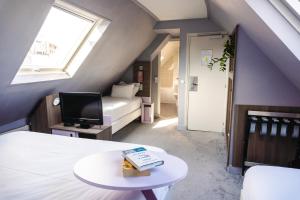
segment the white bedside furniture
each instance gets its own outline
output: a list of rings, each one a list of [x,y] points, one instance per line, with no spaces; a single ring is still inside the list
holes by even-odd
[[[144,123],[148,123],[150,124],[154,122],[154,103],[144,103],[146,102],[142,103],[142,111],[141,122]]]
[[[154,152],[165,161],[164,165],[151,169],[151,175],[142,177],[124,177],[122,171],[122,165],[123,159],[121,151],[108,151],[110,152],[101,153],[88,156],[80,160],[75,164],[74,169],[74,174],[77,178],[86,183],[91,185],[105,189],[114,190],[131,190],[133,191],[140,190],[144,195],[147,200],[157,200],[157,199],[152,189],[166,186],[170,186],[178,182],[186,177],[188,171],[188,167],[186,163],[181,159],[171,155],[164,153]]]
[[[55,135],[59,135],[73,137],[85,138],[103,140],[111,140],[112,136],[112,127],[110,126],[100,126],[96,125],[88,129],[86,129],[80,128],[78,124],[74,126],[65,126],[61,123],[59,124],[57,124],[50,127],[51,131],[51,133]]]

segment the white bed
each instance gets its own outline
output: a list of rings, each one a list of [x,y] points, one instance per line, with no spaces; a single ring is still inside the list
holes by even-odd
[[[296,169],[280,167],[264,166],[256,166],[247,170],[244,180],[243,184],[243,188],[241,194],[241,200],[300,200],[300,188],[299,190],[300,182],[300,170]]]
[[[76,162],[83,157],[95,153],[113,150],[119,150],[136,147],[141,145],[106,141],[85,139],[59,136],[32,132],[23,131],[8,133],[0,136],[0,199],[10,200],[14,199],[31,200],[40,199],[87,200],[145,200],[143,194],[139,191],[123,192],[125,191],[114,191],[97,188],[86,184],[74,177],[73,172],[73,167]],[[159,199],[163,200],[169,188],[165,187],[154,190]],[[158,148],[147,146],[146,148],[156,151],[164,151]]]
[[[103,117],[104,125],[108,125],[112,126],[112,133],[116,132],[134,120],[140,116],[141,116],[141,105],[142,101],[141,97],[133,97],[132,99],[124,98],[119,98],[115,97],[105,96],[106,97],[102,97],[103,111]]]

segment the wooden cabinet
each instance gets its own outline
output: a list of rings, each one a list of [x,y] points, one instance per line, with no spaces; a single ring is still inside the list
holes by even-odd
[[[146,61],[136,61],[133,65],[134,68],[133,73],[134,73],[133,76],[134,77],[133,81],[135,82],[139,82],[142,86],[141,85],[141,89],[138,93],[137,96],[150,97],[151,91],[151,66],[150,62]]]
[[[112,138],[112,130],[111,126],[100,126],[96,125],[88,129],[79,128],[79,125],[71,126],[65,126],[61,123],[59,124],[57,124],[50,127],[51,131],[52,134],[66,136],[73,137],[86,138],[90,139],[107,140],[111,140]]]
[[[45,97],[42,99],[34,110],[30,117],[30,127],[31,131],[33,131],[45,133],[51,133],[51,131],[50,127],[54,125],[62,122],[61,119],[61,115],[60,106],[59,104],[55,105],[54,104],[54,100],[60,96],[57,94],[53,94],[55,95],[50,95]]]
[[[253,162],[264,163],[271,165],[287,166],[290,161],[294,160],[296,152],[299,139],[294,139],[290,137],[272,136],[267,137],[263,136],[259,133],[258,127],[255,132],[257,134],[251,134],[249,138],[248,152],[246,160]],[[300,113],[300,107],[293,107],[271,106],[245,105],[235,105],[234,120],[234,131],[232,147],[233,147],[232,167],[243,167],[243,153],[245,142],[246,137],[249,132],[247,125],[247,114],[249,110],[254,111],[272,112],[287,113]],[[270,127],[267,129],[270,131]]]
[[[112,130],[111,126],[93,126],[92,128],[86,129],[78,128],[79,125],[75,127],[76,126],[64,126],[62,122],[61,115],[61,111],[60,107],[59,102],[54,102],[59,96],[58,94],[54,94],[45,97],[41,100],[30,117],[31,131],[60,135],[64,135],[64,136],[84,138],[94,139],[107,140],[111,140],[112,136]]]

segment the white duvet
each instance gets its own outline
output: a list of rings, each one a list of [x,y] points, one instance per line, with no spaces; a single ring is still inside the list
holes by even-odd
[[[111,121],[110,123],[115,121],[132,112],[136,110],[141,107],[141,103],[142,103],[141,97],[135,97],[131,99],[105,96],[106,97],[102,97],[103,110],[104,120],[106,119],[106,116],[109,116]]]
[[[300,182],[300,170],[296,169],[280,167],[264,166],[256,166],[251,168],[246,172],[243,184],[243,188],[241,194],[241,200],[300,200],[300,188],[299,190]]]
[[[7,200],[15,199],[30,200],[38,199],[73,200],[77,199],[82,200],[141,200],[145,199],[142,193],[138,191],[134,191],[128,192],[107,190],[88,185],[75,178],[73,174],[73,166],[78,160],[88,155],[111,150],[121,150],[136,147],[141,145],[107,141],[83,139],[32,132],[22,131],[5,134],[0,136],[0,199]],[[166,187],[154,190],[159,199],[163,199],[166,194],[168,189]],[[156,151],[164,151],[161,149],[147,146],[147,148]]]

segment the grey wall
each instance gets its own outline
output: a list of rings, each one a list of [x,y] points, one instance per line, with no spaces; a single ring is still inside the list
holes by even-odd
[[[300,89],[300,81],[299,77],[300,71],[300,62],[290,50],[277,36],[270,28],[247,3],[248,2],[258,6],[261,12],[271,16],[273,7],[271,5],[267,6],[271,2],[267,1],[231,0],[226,1],[222,0],[207,0],[208,13],[211,20],[218,24],[229,32],[231,32],[237,23],[241,25],[253,41],[275,65],[286,76],[292,81],[294,85]],[[278,26],[276,28],[280,29],[281,34],[286,36],[291,35],[291,29],[283,28],[283,25],[287,23],[285,20],[279,22],[278,17],[274,15],[270,20]],[[300,45],[300,36],[296,37],[294,33],[294,38],[292,42]],[[298,55],[300,52],[300,48],[298,48]],[[276,15],[280,15],[277,11]]]
[[[246,33],[244,29],[240,28],[238,35],[238,41],[237,54],[234,89],[235,90],[234,103],[237,104],[281,106],[300,106],[300,92],[295,86],[276,66],[257,46]]]
[[[20,119],[18,120],[13,122],[0,126],[0,133],[2,133],[15,129],[26,126],[27,122],[27,119]]]
[[[124,72],[119,81],[123,81],[127,83],[132,83],[134,80],[134,66],[132,65],[130,65],[125,72]]]
[[[151,61],[159,54],[161,50],[164,46],[169,40],[170,39],[170,35],[168,34],[157,34],[156,36],[150,44],[144,50],[139,56],[136,60],[141,61]],[[134,81],[134,79],[133,75],[134,69],[133,65],[130,65],[127,69],[122,75],[120,79],[120,81],[124,81],[128,83],[130,83]]]
[[[236,64],[234,86],[234,95],[233,104],[254,105],[283,106],[300,106],[300,93],[298,89],[276,66],[260,49],[247,34],[243,28],[240,28],[238,32],[238,42],[236,60]],[[231,140],[233,142],[234,133],[232,129]],[[231,144],[231,156],[233,151]],[[230,156],[230,164],[232,158]],[[233,121],[233,128],[235,122]]]
[[[159,86],[158,81],[159,80],[155,81],[156,78],[159,78],[159,74],[160,60],[160,54],[159,54],[152,60],[151,65],[151,80],[151,100],[154,104],[154,114],[155,116],[159,116],[160,114],[160,99]]]
[[[112,21],[110,25],[98,43],[72,79],[17,85],[10,85],[24,58],[40,28],[54,0],[26,0],[26,3],[19,0],[1,0],[0,13],[0,101],[0,125],[21,119],[26,118],[38,101],[44,96],[59,91],[95,91],[104,90],[109,87],[112,82],[117,81],[127,68],[141,53],[150,43],[154,38],[156,34],[153,30],[156,21],[130,0],[67,0],[71,3],[105,17]]]
[[[143,52],[137,59],[137,60],[142,61],[151,61],[159,54],[162,49],[166,44],[169,40],[170,39],[170,35],[168,34],[157,34],[157,35],[153,41],[151,43]]]
[[[224,30],[218,26],[211,21],[206,19],[193,19],[189,20],[182,20],[164,21],[158,22],[155,26],[155,30],[161,32],[170,30],[179,29],[180,31],[180,39],[179,62],[179,79],[180,77],[179,85],[178,108],[178,129],[186,129],[187,117],[186,111],[187,101],[186,91],[187,87],[187,71],[188,73],[187,64],[187,53],[188,43],[187,45],[188,38],[188,34],[197,33],[205,34],[215,32],[221,32]]]

